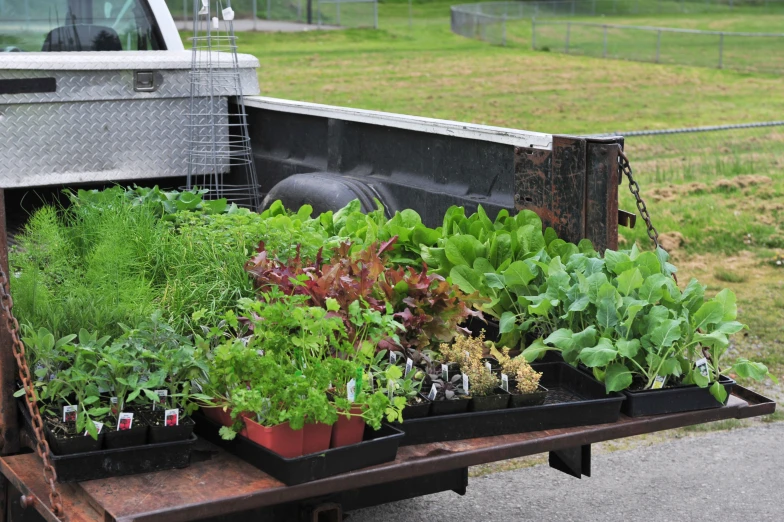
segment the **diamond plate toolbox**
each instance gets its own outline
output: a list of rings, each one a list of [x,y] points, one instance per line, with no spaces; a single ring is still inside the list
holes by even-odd
[[[0,60],[0,188],[10,188],[183,176],[187,175],[189,113],[205,113],[190,105],[190,70],[192,56],[190,52],[148,51],[142,52],[86,53],[7,53]],[[244,55],[240,61],[242,91],[246,94],[258,94],[257,59]],[[219,97],[213,100],[216,117],[226,120],[228,116],[229,98],[237,94],[235,85],[218,86]],[[203,98],[199,103],[210,104],[209,99]]]

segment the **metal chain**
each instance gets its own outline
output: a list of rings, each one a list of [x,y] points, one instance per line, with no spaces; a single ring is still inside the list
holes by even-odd
[[[651,218],[645,203],[640,194],[640,186],[634,178],[631,166],[627,157],[619,146],[619,155],[618,160],[621,171],[628,179],[629,185],[629,189],[636,201],[636,205],[641,216],[645,223],[647,228],[647,234],[658,250],[659,247],[658,232],[652,223]]]
[[[13,352],[18,366],[19,374],[25,393],[25,397],[36,439],[36,450],[43,463],[44,480],[50,485],[49,497],[52,511],[60,520],[65,517],[62,500],[55,483],[57,476],[49,457],[49,447],[44,435],[43,422],[39,410],[32,379],[25,355],[25,348],[19,337],[19,325],[13,314],[13,301],[10,294],[9,281],[5,272],[0,266],[0,308],[7,322],[7,327],[11,336]]]

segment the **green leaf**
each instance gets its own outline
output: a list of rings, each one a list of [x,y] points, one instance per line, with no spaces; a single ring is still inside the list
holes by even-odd
[[[612,284],[606,282],[599,290],[597,305],[597,311],[596,320],[598,325],[605,329],[615,327],[619,321],[617,291]]]
[[[547,246],[548,246],[554,241],[559,238],[556,232],[553,228],[549,227],[547,227],[544,233],[544,239]]]
[[[693,383],[702,388],[706,388],[710,384],[710,380],[709,376],[703,376],[701,372],[697,369],[693,368],[689,373],[690,378]]]
[[[445,254],[447,259],[456,266],[461,266],[472,267],[475,258],[484,256],[484,246],[479,240],[472,236],[468,235],[449,236],[445,245]]]
[[[724,387],[716,380],[710,387],[710,392],[714,397],[719,402],[723,404],[727,398],[727,393]]]
[[[651,342],[658,347],[669,347],[677,340],[681,338],[681,319],[676,320],[672,319],[666,319],[657,324],[651,333]]]
[[[645,252],[638,255],[634,260],[634,264],[640,271],[643,277],[646,278],[654,274],[661,274],[661,264],[655,253],[651,252]]]
[[[484,273],[495,273],[495,267],[492,266],[488,260],[482,257],[477,257],[474,261],[473,265],[473,269],[478,272],[483,274]]]
[[[628,340],[624,339],[620,339],[616,341],[616,347],[618,351],[622,356],[630,359],[635,357],[639,351],[640,347],[640,343],[639,339],[634,339]]]
[[[721,319],[725,321],[732,321],[736,319],[737,315],[736,295],[730,290],[725,288],[717,294],[713,301],[718,302],[721,306],[723,314]]]
[[[527,307],[530,314],[541,316],[545,316],[548,314],[552,307],[551,301],[544,296],[537,296],[536,299],[529,298],[533,303]]]
[[[486,284],[489,288],[503,290],[506,286],[505,279],[503,275],[492,272],[484,274]]]
[[[692,325],[694,330],[702,329],[709,325],[717,323],[723,319],[725,311],[724,306],[719,302],[713,300],[703,304],[692,317]]]
[[[510,311],[505,311],[501,316],[499,323],[499,333],[503,334],[513,331],[516,323],[516,314]]]
[[[736,321],[730,321],[728,322],[720,323],[717,327],[716,331],[729,335],[735,334],[748,326]]]
[[[632,384],[633,378],[632,372],[624,365],[620,363],[612,363],[607,368],[605,374],[605,385],[607,393],[619,391],[626,389]]]
[[[632,268],[634,265],[629,256],[625,253],[613,251],[609,249],[605,251],[604,258],[607,269],[617,275],[618,275]]]
[[[704,302],[704,293],[705,287],[699,284],[699,283],[696,279],[692,278],[684,290],[681,296],[681,302],[682,306],[688,309],[691,314],[694,314]]]
[[[596,346],[591,348],[584,348],[580,353],[579,358],[584,364],[590,368],[607,366],[611,362],[617,357],[618,353],[608,338],[601,338]]]
[[[622,273],[616,278],[618,291],[624,296],[628,296],[633,291],[641,287],[644,281],[643,276],[639,268],[633,268]]]
[[[543,343],[542,338],[538,338],[532,343],[522,351],[521,355],[530,363],[542,357],[550,348]]]
[[[553,345],[563,350],[571,347],[575,344],[573,339],[574,333],[569,329],[565,328],[561,328],[550,334],[544,341],[545,344]]]
[[[681,374],[681,365],[679,359],[672,357],[670,357],[665,360],[662,363],[659,370],[659,375],[664,376],[672,376],[679,377]]]
[[[470,267],[465,265],[457,265],[450,272],[450,277],[453,283],[457,285],[461,290],[467,294],[470,294],[480,290],[482,285],[481,282],[481,275]]]
[[[768,368],[763,363],[750,361],[744,358],[739,358],[732,367],[731,371],[743,378],[750,378],[759,381],[764,381],[766,377],[770,377],[775,382],[777,382],[776,378],[771,374],[769,372]]]
[[[528,265],[522,261],[515,261],[509,265],[509,266],[503,273],[504,278],[507,286],[511,288],[520,287],[526,287],[535,277]]]
[[[597,330],[594,326],[590,326],[579,332],[574,333],[572,338],[574,342],[575,347],[582,349],[582,348],[594,346],[596,345],[596,338],[598,334]]]

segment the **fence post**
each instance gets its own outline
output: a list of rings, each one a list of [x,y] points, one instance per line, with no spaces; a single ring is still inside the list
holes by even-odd
[[[660,55],[661,35],[661,30],[657,30],[657,36],[656,57],[656,63],[660,63]]]
[[[377,0],[374,0],[373,4],[374,8],[374,29],[378,29],[378,9],[377,4],[378,4]]]
[[[722,31],[719,36],[720,36],[719,41],[719,57],[718,68],[721,69],[723,68],[723,50],[724,34]]]
[[[271,19],[271,0],[267,0],[266,15],[266,19],[269,20]]]
[[[536,19],[532,17],[532,50],[536,50]]]
[[[188,10],[187,6],[188,4],[188,0],[183,0],[183,21],[186,22],[188,21]],[[0,4],[2,3],[1,1]]]
[[[592,0],[592,15],[595,16],[596,12],[596,0]]]
[[[408,22],[409,30],[413,29],[412,28],[412,0],[408,0]]]
[[[302,0],[298,0],[297,20],[297,21],[301,23],[302,21]]]
[[[567,28],[565,44],[565,53],[568,54],[569,52],[570,36],[571,22],[567,22]]]
[[[607,45],[608,29],[607,25],[603,25],[603,58],[607,58]]]
[[[575,6],[576,0],[572,0],[571,5],[571,15],[574,16],[575,14]]]
[[[341,13],[340,4],[341,4],[340,0],[336,0],[336,17],[337,25],[340,26],[341,24]]]
[[[317,19],[318,17],[317,25],[320,29],[322,24],[322,19],[320,7],[320,0],[317,0]]]

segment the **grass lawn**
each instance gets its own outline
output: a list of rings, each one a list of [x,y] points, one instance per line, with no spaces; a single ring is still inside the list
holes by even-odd
[[[414,27],[408,28],[407,4],[379,4],[380,30],[315,31],[291,34],[241,34],[239,50],[259,56],[262,95],[556,133],[596,133],[620,130],[665,128],[784,119],[784,79],[777,75],[744,73],[706,68],[631,62],[530,51],[530,24],[521,22],[510,34],[511,47],[495,46],[454,35],[449,28],[449,3],[414,4]],[[629,139],[627,147],[655,223],[681,268],[682,285],[695,275],[713,292],[728,286],[738,294],[742,320],[750,324],[749,333],[736,335],[734,351],[768,362],[777,375],[784,377],[784,267],[775,264],[784,254],[784,131],[781,127],[737,134],[734,142],[719,134],[678,135],[667,139]],[[740,10],[734,13],[608,18],[608,22],[721,30],[781,31],[784,15],[757,16]],[[735,164],[708,167],[717,150],[743,152]],[[623,240],[648,245],[643,229],[622,230]],[[621,208],[635,209],[626,188],[621,191]],[[781,397],[781,388],[771,384],[762,391]],[[662,157],[669,167],[661,170]]]

